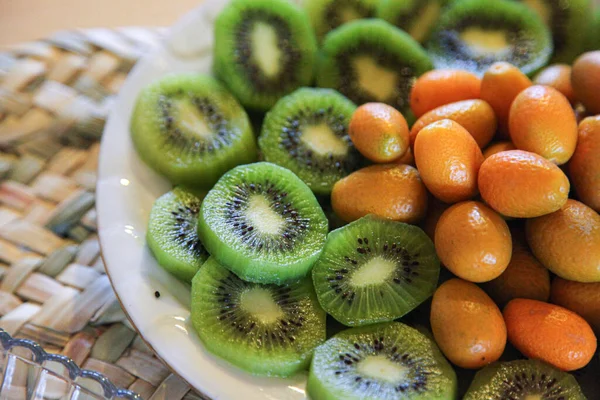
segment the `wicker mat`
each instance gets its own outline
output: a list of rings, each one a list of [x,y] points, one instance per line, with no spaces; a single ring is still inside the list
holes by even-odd
[[[115,385],[137,392],[145,399],[192,400],[201,398],[157,359],[136,333],[121,309],[110,284],[101,259],[96,231],[95,188],[100,135],[115,95],[138,58],[156,45],[165,32],[157,29],[129,28],[118,30],[101,29],[62,32],[48,39],[20,45],[0,53],[0,326],[15,337],[33,339],[49,352],[63,354],[73,359],[79,366],[104,373]]]

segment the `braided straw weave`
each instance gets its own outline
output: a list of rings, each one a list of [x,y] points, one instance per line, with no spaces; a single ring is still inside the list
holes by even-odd
[[[42,345],[47,352],[67,355],[81,367],[101,372],[117,386],[137,392],[145,399],[192,400],[202,398],[157,359],[136,333],[124,314],[105,273],[96,232],[95,189],[100,136],[114,97],[137,59],[155,46],[164,34],[162,29],[127,28],[118,30],[101,29],[62,32],[48,39],[24,44],[0,53],[0,327],[15,337],[31,339]]]

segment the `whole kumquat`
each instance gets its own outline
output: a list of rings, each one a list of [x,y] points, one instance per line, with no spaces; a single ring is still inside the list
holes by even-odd
[[[489,296],[475,284],[454,278],[443,283],[435,292],[432,301],[430,319],[432,330],[435,340],[446,357],[454,364],[463,368],[480,368],[498,359],[502,354],[506,345],[507,335],[506,326],[499,309]]]
[[[600,213],[600,115],[597,116],[585,118],[579,125],[577,146],[573,155],[568,164],[571,181],[580,200],[587,205],[596,211]]]
[[[533,82],[537,85],[542,85],[551,87],[557,90],[561,93],[573,104],[577,101],[571,83],[571,73],[572,71],[571,66],[564,64],[555,64],[545,68],[536,75]]]
[[[436,121],[444,119],[449,119],[458,123],[466,129],[473,137],[481,149],[485,147],[491,140],[496,132],[497,126],[496,116],[491,106],[482,100],[475,99],[473,100],[465,100],[440,106],[428,112],[418,119],[411,129],[410,133],[411,145],[413,145],[417,135],[422,128]]]
[[[435,245],[436,251],[443,265],[460,278],[473,282],[486,282],[498,277],[507,267],[511,259],[512,245],[510,231],[504,219],[494,211],[482,203],[474,201],[466,201],[454,205],[442,213],[435,230]]]
[[[420,131],[415,141],[414,154],[417,167],[426,186],[433,195],[444,202],[453,203],[471,198],[477,194],[477,174],[483,160],[483,156],[477,143],[465,128],[453,121],[447,119],[433,122]]]
[[[333,187],[331,199],[333,209],[338,216],[347,222],[351,222],[368,214],[374,214],[385,218],[408,223],[415,223],[424,217],[427,207],[427,191],[421,180],[417,169],[409,165],[391,164],[374,165],[356,171],[337,182]]]
[[[562,370],[569,371],[581,368],[588,364],[592,358],[597,348],[597,340],[589,324],[581,317],[575,313],[559,306],[530,299],[514,299],[508,303],[503,312],[510,343],[526,356],[530,358],[540,359],[549,363]]]
[[[578,57],[575,61],[572,68],[571,81],[574,92],[577,99],[582,102],[588,112],[595,114],[600,114],[600,81],[600,50],[585,53]]]
[[[600,282],[594,283],[585,283],[570,281],[557,277],[552,281],[551,292],[551,302],[573,311],[585,319],[597,333],[600,333]]]
[[[502,215],[517,218],[531,218],[551,213],[561,208],[567,201],[570,185],[567,177],[559,167],[537,154],[520,150],[510,150],[498,153],[487,158],[481,166],[478,177],[479,191],[485,202]]]
[[[355,147],[366,157],[375,162],[379,162],[383,163],[393,161],[403,156],[409,147],[409,130],[407,122],[401,113],[394,108],[386,104],[380,103],[367,103],[357,108],[353,114],[349,126],[349,135]]]
[[[536,85],[523,90],[514,100],[511,107],[509,117],[509,128],[511,140],[518,149],[529,151],[538,154],[556,164],[560,165],[566,163],[574,153],[577,141],[577,123],[575,114],[568,100],[558,90],[545,86]]]
[[[467,71],[446,69],[440,69],[427,72],[417,79],[411,91],[410,100],[411,109],[417,118],[438,107],[447,104],[463,100],[476,99],[480,97],[481,80],[475,75]]]
[[[532,81],[515,66],[506,62],[496,62],[490,66],[484,74],[481,83],[481,94],[480,98],[488,103],[493,109],[497,117],[499,129],[505,138],[508,138],[508,121],[510,108],[515,97],[523,90],[531,86]]]
[[[562,278],[579,282],[600,282],[600,215],[584,204],[575,200],[569,199],[564,206],[557,211],[547,215],[527,220],[526,225],[527,240],[534,255],[543,265]]]

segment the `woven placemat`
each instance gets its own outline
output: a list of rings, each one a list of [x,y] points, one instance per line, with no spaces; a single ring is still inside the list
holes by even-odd
[[[101,372],[117,386],[135,391],[145,399],[191,400],[200,399],[182,379],[172,373],[141,340],[125,316],[106,276],[96,232],[95,189],[100,135],[115,96],[135,62],[158,44],[166,31],[160,29],[128,28],[119,30],[101,29],[61,32],[47,39],[16,46],[0,53],[0,327],[15,337],[31,339],[42,345],[47,352],[63,354],[73,359],[80,367]]]

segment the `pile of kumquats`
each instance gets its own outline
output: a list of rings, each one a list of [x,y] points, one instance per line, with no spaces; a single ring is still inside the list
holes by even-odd
[[[460,70],[435,70],[422,75],[414,85],[409,103],[417,119],[410,129],[405,117],[392,107],[378,103],[363,104],[353,115],[349,131],[353,143],[362,154],[377,164],[358,170],[335,184],[332,194],[332,206],[337,215],[348,222],[370,213],[411,224],[422,220],[422,227],[433,240],[441,263],[454,275],[439,287],[433,297],[430,317],[435,340],[450,361],[463,368],[477,368],[499,359],[508,341],[527,357],[541,359],[563,370],[570,371],[585,367],[596,353],[597,341],[594,331],[600,333],[600,145],[600,50],[583,54],[571,65],[552,65],[539,72],[532,81],[517,68],[505,62],[494,63],[481,78]]]

